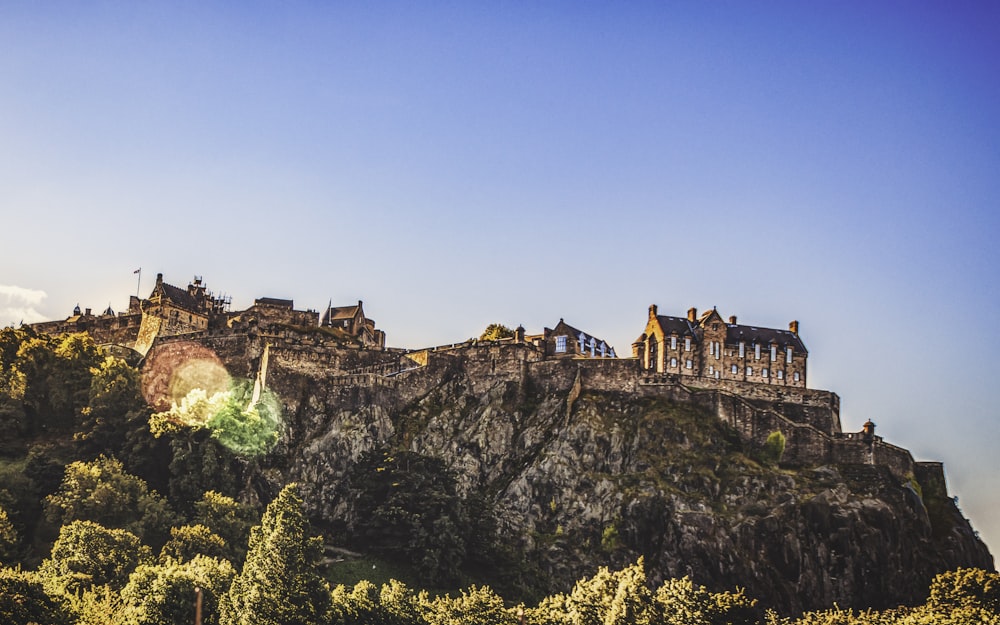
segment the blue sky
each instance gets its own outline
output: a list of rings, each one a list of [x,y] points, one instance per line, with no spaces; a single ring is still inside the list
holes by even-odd
[[[463,340],[495,321],[539,331],[563,318],[629,352],[652,302],[668,315],[712,306],[749,324],[782,328],[797,318],[810,354],[810,385],[839,392],[845,429],[856,430],[870,417],[887,440],[911,449],[918,459],[945,461],[950,486],[989,545],[1000,545],[1000,416],[993,388],[1000,346],[997,237],[1000,227],[1000,4],[986,2],[520,3],[243,3],[13,2],[0,7],[0,324],[65,317],[74,306],[122,309],[137,286],[132,270],[142,266],[144,295],[157,272],[181,287],[196,273],[242,308],[261,296],[293,298],[300,309],[361,300],[394,346],[413,347]]]

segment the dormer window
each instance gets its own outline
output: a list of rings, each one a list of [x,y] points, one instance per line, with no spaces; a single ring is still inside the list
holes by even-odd
[[[567,350],[567,336],[557,336],[555,349],[556,353],[565,353]]]

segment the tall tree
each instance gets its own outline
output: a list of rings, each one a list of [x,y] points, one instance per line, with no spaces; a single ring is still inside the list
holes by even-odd
[[[329,587],[319,573],[317,564],[321,549],[321,540],[310,536],[296,485],[292,484],[282,489],[277,498],[267,507],[260,525],[252,528],[247,557],[242,569],[223,600],[220,623],[226,625],[311,625],[328,620],[331,600]]]
[[[60,489],[46,499],[46,514],[56,525],[70,521],[83,519],[96,522],[110,528],[121,528],[136,534],[151,546],[158,548],[164,544],[169,536],[169,530],[176,518],[168,503],[154,491],[150,492],[144,480],[125,472],[121,463],[116,459],[102,456],[91,462],[74,462],[67,466]]]
[[[93,586],[107,585],[113,589],[120,589],[125,585],[131,572],[140,564],[151,560],[153,554],[134,534],[120,529],[110,529],[89,521],[74,521],[62,527],[50,555],[39,568],[39,574],[43,577],[47,591],[54,595],[71,595]]]

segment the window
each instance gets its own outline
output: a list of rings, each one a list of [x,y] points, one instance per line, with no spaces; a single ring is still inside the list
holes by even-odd
[[[778,370],[776,374],[778,380],[783,380],[784,378],[784,374],[783,370]]]
[[[792,356],[793,352],[792,347],[787,347],[786,350],[786,363],[791,363],[792,361]]]
[[[731,368],[731,371],[733,375],[737,375],[738,373],[738,366],[735,364],[733,364]]]
[[[672,368],[676,368],[677,366],[677,359],[675,358],[671,358],[670,363],[670,367]]]
[[[715,371],[714,370],[714,366],[710,365],[709,368],[708,372],[710,376],[713,375],[714,375]]]
[[[754,346],[755,360],[759,360],[760,358],[761,353],[760,344],[755,342]]]
[[[747,368],[746,366],[746,375],[747,377],[751,377],[753,375],[753,371],[752,367],[748,366]]]
[[[795,382],[799,382],[800,380],[800,375],[798,371],[795,371],[793,375],[793,379]]]
[[[693,361],[691,359],[687,359],[685,365],[686,368],[688,369],[692,369],[693,365]]]
[[[774,343],[770,347],[770,359],[772,362],[777,360],[777,347]]]
[[[719,380],[721,376],[721,372],[720,371],[716,371],[715,374],[715,379]]]
[[[761,374],[761,375],[763,378],[767,378],[769,373],[767,368],[763,368]]]
[[[555,349],[556,353],[565,353],[567,350],[567,336],[556,336],[556,345]]]
[[[739,344],[739,357],[741,358],[745,357],[745,343],[741,341]]]
[[[685,341],[685,351],[690,351],[691,349],[691,338],[686,336]]]

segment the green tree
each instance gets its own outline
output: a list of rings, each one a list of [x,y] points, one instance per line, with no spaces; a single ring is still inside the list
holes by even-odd
[[[15,559],[18,542],[18,537],[13,525],[10,521],[6,511],[0,506],[0,565],[11,562]]]
[[[205,526],[225,541],[227,548],[227,559],[236,564],[242,563],[245,558],[250,529],[253,524],[254,513],[249,507],[215,491],[206,491],[198,502],[194,504],[195,511],[194,522]]]
[[[364,522],[355,524],[355,537],[359,543],[391,557],[403,556],[425,576],[432,585],[457,581],[466,550],[468,519],[464,503],[458,493],[454,475],[440,459],[407,451],[374,450],[363,455],[352,472],[349,481],[360,486],[357,494],[356,515]]]
[[[764,463],[771,465],[775,465],[779,463],[784,453],[786,442],[785,436],[779,431],[774,431],[769,435],[761,452],[761,458]]]
[[[34,432],[38,428],[67,428],[88,404],[91,385],[92,371],[103,360],[103,355],[90,336],[84,333],[75,333],[53,338],[46,335],[38,335],[28,338],[21,343],[9,377],[10,395],[23,401],[28,420]]]
[[[98,366],[91,368],[91,379],[87,406],[82,410],[81,421],[74,436],[83,450],[87,453],[122,449],[125,442],[129,423],[138,420],[145,420],[147,409],[141,393],[138,371],[120,358],[108,356]]]
[[[504,325],[496,323],[493,323],[488,326],[480,336],[478,340],[497,340],[506,338],[510,338],[514,336],[514,331]]]
[[[126,621],[127,625],[169,625],[192,622],[198,588],[202,594],[202,613],[204,625],[216,625],[219,621],[219,600],[225,595],[235,576],[235,571],[228,561],[199,555],[184,563],[172,560],[156,565],[141,565],[135,570],[121,593],[122,599],[132,612]]]
[[[489,588],[473,586],[466,590],[461,590],[458,596],[452,597],[443,595],[430,599],[426,591],[420,594],[420,605],[423,619],[431,625],[515,625],[519,622],[516,610],[507,608],[502,598]]]
[[[0,566],[0,623],[7,625],[27,625],[31,624],[60,625],[69,623],[69,619],[59,603],[47,595],[41,580],[35,573]]]
[[[44,580],[47,591],[54,595],[69,595],[92,586],[107,585],[116,590],[124,586],[135,567],[150,560],[152,556],[150,549],[142,544],[137,536],[122,529],[110,529],[91,521],[73,521],[62,527],[49,557],[40,565],[39,572]]]
[[[122,464],[116,459],[102,456],[91,462],[74,462],[67,466],[63,480],[58,491],[46,498],[46,516],[57,524],[75,520],[90,520],[110,528],[120,528],[133,532],[155,548],[163,545],[176,518],[166,501],[154,491],[150,492],[144,480],[125,472]]]
[[[187,562],[200,555],[227,560],[229,552],[225,540],[203,525],[197,524],[171,528],[170,532],[171,537],[161,550],[159,560],[162,565],[168,560],[180,562]]]
[[[220,621],[223,625],[312,625],[328,618],[331,598],[330,590],[318,570],[318,560],[322,544],[320,538],[311,538],[296,485],[292,484],[282,489],[277,498],[268,505],[260,525],[252,528],[247,557],[242,569],[222,602],[222,617]]]
[[[975,608],[1000,613],[1000,574],[972,568],[960,568],[955,570],[937,575],[931,582],[929,590],[928,607],[937,610],[949,610],[959,608]]]

